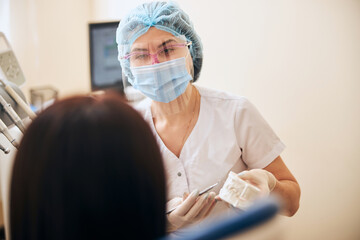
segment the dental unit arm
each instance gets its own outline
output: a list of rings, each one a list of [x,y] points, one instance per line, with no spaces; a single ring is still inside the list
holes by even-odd
[[[10,198],[9,196],[10,188],[12,167],[21,138],[26,128],[28,122],[35,118],[36,114],[31,109],[27,103],[24,95],[19,87],[25,83],[25,78],[23,73],[12,49],[4,34],[0,32],[0,192],[0,203],[3,207],[3,211],[6,239],[12,239],[9,233],[10,227],[9,214]]]

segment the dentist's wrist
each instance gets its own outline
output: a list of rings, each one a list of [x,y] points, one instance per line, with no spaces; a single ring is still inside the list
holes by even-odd
[[[266,173],[268,177],[268,185],[270,192],[272,192],[276,186],[277,182],[277,181],[276,177],[271,173],[272,172],[266,171]]]

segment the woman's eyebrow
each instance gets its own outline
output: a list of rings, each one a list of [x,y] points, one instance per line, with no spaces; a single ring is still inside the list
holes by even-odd
[[[136,49],[132,49],[131,52],[144,51],[148,51],[148,49],[144,48],[134,48]]]
[[[157,46],[157,48],[160,48],[166,45],[171,42],[177,42],[173,39],[169,39],[165,41]],[[146,48],[135,48],[131,50],[131,52],[144,51],[148,51],[148,49]]]
[[[171,42],[177,42],[173,39],[169,39],[159,45],[158,46],[157,48],[160,48]]]

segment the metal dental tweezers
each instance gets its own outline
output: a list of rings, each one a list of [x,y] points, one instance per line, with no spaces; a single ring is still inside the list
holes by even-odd
[[[214,184],[206,188],[200,192],[199,191],[199,196],[207,192],[213,188],[217,185],[219,184],[217,183]],[[173,208],[166,212],[166,214],[168,214],[174,211],[177,207],[177,206]]]

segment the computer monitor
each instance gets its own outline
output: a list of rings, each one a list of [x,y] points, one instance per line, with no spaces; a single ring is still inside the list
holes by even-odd
[[[92,91],[109,89],[110,88],[120,91],[123,91],[122,76],[122,72],[120,64],[117,57],[118,53],[116,41],[116,30],[120,21],[114,21],[112,22],[90,23],[89,24],[90,68],[91,72],[91,87]]]

